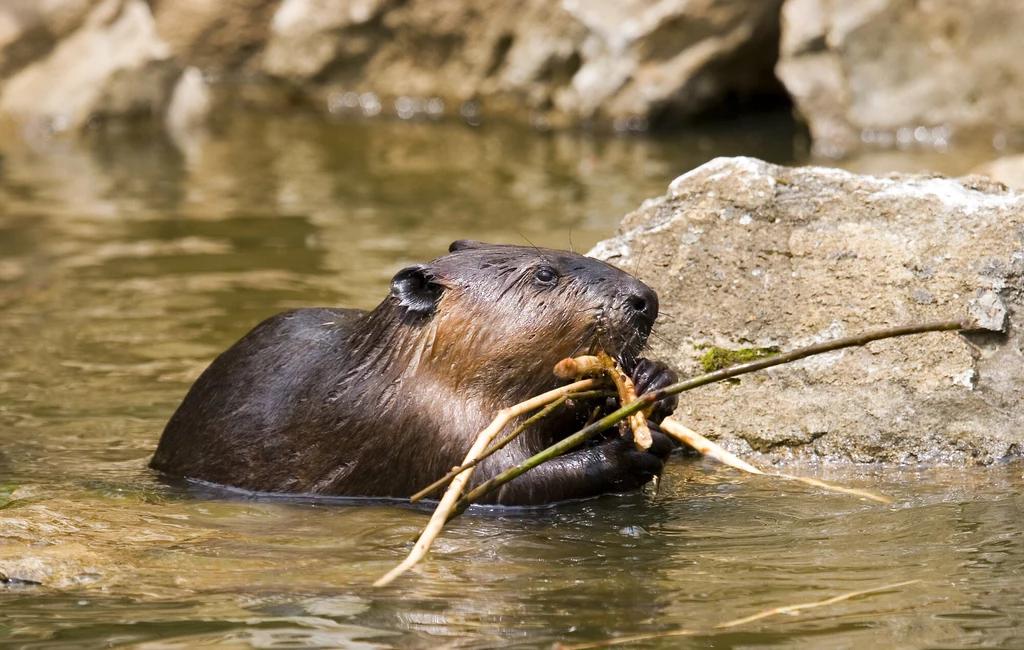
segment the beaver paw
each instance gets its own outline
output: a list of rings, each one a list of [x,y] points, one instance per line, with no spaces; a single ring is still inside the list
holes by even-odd
[[[662,473],[665,463],[676,445],[654,422],[648,421],[652,436],[652,446],[645,451],[638,449],[631,435],[616,436],[603,443],[607,458],[614,466],[614,470],[607,478],[611,479],[617,489],[626,491],[640,487]]]
[[[641,358],[637,362],[631,376],[638,395],[665,387],[678,381],[678,375],[664,363]],[[649,419],[659,423],[674,412],[678,402],[678,397],[673,395],[656,403]]]

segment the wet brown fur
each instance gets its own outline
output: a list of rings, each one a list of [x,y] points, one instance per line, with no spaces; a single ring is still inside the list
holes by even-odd
[[[388,296],[375,310],[299,309],[267,319],[214,361],[199,378],[167,425],[150,466],[172,474],[255,491],[333,495],[407,497],[458,465],[476,435],[500,409],[559,385],[551,371],[557,360],[598,346],[620,357],[628,368],[634,367],[657,314],[657,296],[633,277],[600,261],[563,251],[456,241],[448,255],[398,272]],[[659,472],[670,447],[663,444],[646,454],[616,440],[575,452],[513,481],[496,496],[498,503],[543,503],[635,488]],[[479,466],[474,484],[533,454],[576,429],[588,405],[539,424]],[[666,384],[668,369],[645,362],[646,373]]]

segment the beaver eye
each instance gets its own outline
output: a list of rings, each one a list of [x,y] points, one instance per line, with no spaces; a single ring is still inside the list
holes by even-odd
[[[554,269],[545,266],[537,269],[534,274],[534,277],[537,283],[547,286],[552,286],[557,283],[558,276]]]

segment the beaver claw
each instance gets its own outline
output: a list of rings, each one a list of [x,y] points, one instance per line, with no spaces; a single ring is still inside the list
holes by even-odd
[[[662,362],[641,358],[637,362],[632,372],[631,377],[638,395],[663,388],[677,382],[679,377],[672,369]],[[655,422],[659,423],[674,412],[678,402],[678,397],[674,395],[657,402],[649,418]]]

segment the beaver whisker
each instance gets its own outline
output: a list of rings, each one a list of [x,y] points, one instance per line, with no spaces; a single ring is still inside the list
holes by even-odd
[[[652,330],[649,335],[650,337],[654,337],[674,347],[680,347],[680,344],[676,341],[666,336],[660,332],[656,330]]]
[[[614,328],[610,327],[607,317],[609,313],[602,307],[598,307],[593,309],[595,314],[594,337],[599,347],[622,363],[625,368],[631,366],[645,346],[647,336],[649,332],[646,328],[634,325],[630,327],[628,333],[622,333],[618,336]]]
[[[580,341],[568,356],[571,357],[577,356],[577,353],[586,345],[590,346],[589,352],[593,353],[593,349],[597,342],[594,336],[596,332],[595,327],[592,325],[586,334],[582,337]]]
[[[516,230],[517,234],[525,240],[538,254],[544,261],[550,263],[548,259],[543,250],[539,248],[520,231]]]
[[[647,246],[646,242],[643,243],[639,252],[637,256],[635,266],[632,273],[633,277],[638,277],[639,268],[642,258]]]
[[[630,372],[639,358],[639,355],[645,346],[646,340],[649,332],[644,332],[640,327],[634,327],[632,335],[624,342],[619,357],[619,362],[627,372]]]
[[[623,351],[617,360],[621,368],[628,373],[631,373],[636,364],[636,363],[639,358],[638,353],[630,351]]]

